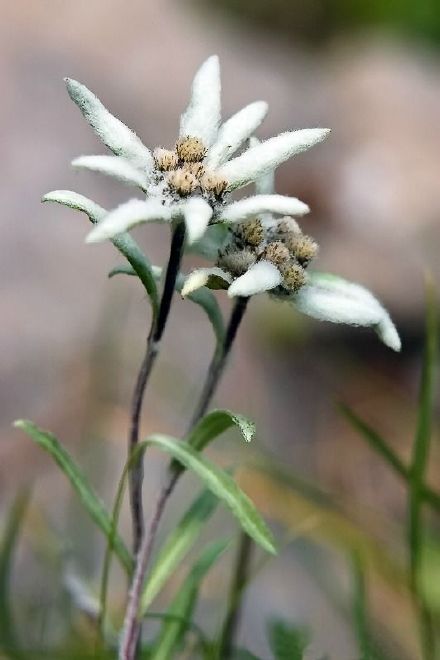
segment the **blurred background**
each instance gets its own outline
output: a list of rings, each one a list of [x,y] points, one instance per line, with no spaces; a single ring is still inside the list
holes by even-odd
[[[343,400],[380,431],[403,459],[409,459],[415,426],[425,317],[424,272],[439,278],[440,68],[440,6],[436,0],[395,0],[358,3],[347,0],[130,0],[32,0],[0,1],[0,107],[2,207],[0,253],[2,316],[0,327],[0,510],[3,517],[20,488],[31,484],[32,496],[13,576],[16,613],[32,645],[56,645],[67,631],[59,605],[65,597],[54,557],[69,550],[78,572],[93,585],[98,581],[103,544],[48,457],[10,426],[15,417],[26,417],[57,434],[83,466],[106,501],[111,502],[124,458],[129,400],[147,332],[149,311],[140,286],[129,278],[107,280],[107,272],[120,261],[110,244],[86,246],[87,219],[60,207],[39,204],[43,193],[58,188],[80,191],[109,209],[133,193],[98,175],[73,172],[68,163],[74,156],[104,152],[64,90],[64,75],[81,80],[150,146],[172,146],[194,71],[209,54],[218,53],[222,64],[223,117],[262,97],[271,108],[258,137],[265,138],[288,129],[322,126],[333,128],[329,140],[280,168],[277,177],[277,192],[298,196],[313,208],[303,226],[322,246],[316,268],[356,280],[374,291],[387,306],[403,338],[402,355],[391,354],[371,332],[317,323],[263,297],[253,300],[215,403],[252,416],[259,432],[253,448],[242,447],[235,433],[217,442],[210,453],[226,466],[269,455],[283,466],[290,485],[250,466],[241,472],[242,485],[289,542],[278,560],[264,566],[247,594],[238,639],[261,658],[270,658],[263,622],[277,614],[311,630],[310,658],[348,660],[358,657],[350,614],[353,549],[366,556],[372,626],[388,658],[419,658],[417,628],[400,568],[405,565],[404,523],[406,514],[406,487],[349,426],[335,405]],[[196,400],[213,347],[209,326],[199,309],[176,298],[163,352],[146,399],[143,431],[182,432]],[[204,584],[206,626],[218,624],[218,600],[231,569],[227,558]],[[154,263],[164,263],[169,236],[162,227],[136,230],[136,236]],[[153,451],[147,462],[145,501],[147,507],[163,476],[164,460]],[[187,480],[168,512],[165,530],[184,509],[195,483]],[[434,427],[429,476],[434,485],[440,474],[438,431]],[[429,520],[429,530],[435,552],[432,570],[439,574],[438,521]],[[235,529],[228,515],[218,514],[210,532]],[[115,571],[113,588],[114,602],[124,602],[124,583]],[[313,484],[325,497],[310,497],[305,484]],[[440,594],[433,588],[432,605],[440,613]],[[130,533],[126,514],[121,529]],[[229,304],[220,292],[222,308]]]

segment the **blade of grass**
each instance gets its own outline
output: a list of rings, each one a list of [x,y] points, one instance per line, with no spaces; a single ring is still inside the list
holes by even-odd
[[[220,557],[229,545],[229,541],[222,540],[208,546],[194,565],[168,610],[168,614],[179,617],[181,621],[170,621],[163,626],[152,656],[152,660],[167,660],[175,656],[174,654],[183,640],[193,614],[199,591],[200,585],[206,574]]]
[[[125,570],[130,573],[133,566],[133,559],[122,539],[116,534],[113,540],[112,520],[101,500],[90,486],[85,476],[68,452],[64,449],[54,435],[41,429],[30,421],[19,420],[14,423],[15,427],[20,429],[27,433],[31,439],[48,452],[69,480],[88,514],[107,538],[111,538],[114,550]]]
[[[399,476],[407,482],[410,477],[410,470],[390,447],[382,436],[355,413],[348,405],[340,403],[339,408],[351,425],[359,432],[361,437],[367,442],[372,449],[382,457],[395,472]],[[440,512],[440,494],[435,491],[428,486],[422,483],[420,494],[423,499],[433,508]]]
[[[431,615],[421,596],[421,581],[423,554],[423,526],[422,511],[424,482],[428,465],[432,426],[434,393],[436,376],[438,341],[438,332],[437,309],[434,290],[432,284],[427,282],[426,336],[419,395],[418,418],[409,477],[408,510],[407,535],[408,541],[410,580],[410,584],[419,613],[419,624],[423,657],[427,660],[434,660],[436,655],[435,646],[435,633],[433,629]]]
[[[195,542],[207,521],[214,511],[218,503],[218,499],[209,491],[204,490],[194,501],[179,523],[172,531],[162,547],[151,570],[142,595],[141,604],[141,612],[144,617],[148,608],[163,586],[186,555]]]
[[[0,548],[0,649],[7,649],[9,657],[19,660],[24,660],[24,653],[20,652],[16,633],[14,625],[10,597],[10,583],[12,571],[12,565],[19,536],[30,498],[30,492],[27,488],[17,495],[10,509],[5,528],[2,536]]]

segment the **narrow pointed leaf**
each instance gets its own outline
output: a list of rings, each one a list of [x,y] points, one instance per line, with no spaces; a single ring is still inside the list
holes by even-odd
[[[152,660],[168,660],[173,657],[178,650],[190,625],[202,580],[208,572],[224,552],[229,544],[229,541],[219,541],[208,546],[194,565],[168,610],[166,614],[179,617],[180,620],[170,620],[164,624],[152,655]]]
[[[433,410],[437,370],[438,348],[438,329],[437,306],[435,294],[432,284],[428,283],[427,290],[426,336],[419,395],[418,416],[417,428],[414,441],[411,467],[409,472],[410,480],[408,523],[408,536],[410,555],[410,567],[412,586],[416,594],[419,587],[423,541],[423,529],[421,513],[424,485],[429,456],[432,430]]]
[[[12,573],[12,566],[19,537],[23,523],[30,497],[29,491],[25,490],[17,495],[12,505],[8,514],[6,524],[2,532],[0,544],[0,648],[10,649],[10,657],[19,660],[24,659],[25,656],[19,650],[18,641],[13,619],[11,600],[10,586]]]
[[[150,573],[142,595],[140,610],[142,615],[146,613],[149,606],[199,537],[200,533],[208,520],[214,512],[218,502],[217,498],[209,491],[203,491],[196,499],[178,524],[172,531],[161,548]]]
[[[266,116],[268,109],[267,103],[263,101],[257,101],[250,104],[232,116],[220,127],[217,138],[214,143],[208,151],[205,161],[208,167],[215,168],[224,163],[232,156],[253,133],[258,127]]]
[[[112,243],[128,261],[146,289],[153,308],[153,314],[157,314],[158,306],[158,296],[156,283],[150,262],[137,243],[128,233],[125,233],[113,238]],[[93,224],[98,224],[108,213],[105,209],[86,197],[72,191],[64,190],[55,190],[43,196],[42,201],[46,201],[55,202],[68,207],[85,213]]]
[[[279,165],[293,156],[305,151],[325,139],[330,130],[317,128],[315,129],[305,129],[283,133],[267,140],[249,149],[239,156],[227,162],[217,170],[217,174],[227,181],[229,190],[233,190],[244,186],[258,179],[272,171]]]
[[[147,186],[147,178],[144,172],[132,165],[127,159],[117,156],[101,155],[83,156],[77,158],[72,161],[72,166],[77,169],[85,169],[107,175],[117,179],[126,184],[138,187],[145,191]]]
[[[66,78],[65,81],[69,95],[99,138],[116,156],[122,156],[132,162],[135,166],[140,167],[147,173],[153,169],[153,159],[151,153],[134,132],[108,111],[97,97],[84,85],[72,79]]]
[[[91,518],[107,538],[112,533],[112,524],[111,519],[103,503],[89,484],[85,476],[69,454],[61,445],[54,435],[41,429],[31,422],[24,420],[17,420],[13,426],[22,430],[37,444],[50,454],[54,460],[69,480],[85,509]],[[124,568],[129,572],[133,564],[131,555],[120,536],[116,535],[114,542],[114,550]]]
[[[192,86],[190,103],[180,120],[180,137],[190,136],[201,139],[205,147],[209,147],[216,137],[220,120],[220,94],[221,90],[220,75],[220,69],[218,57],[214,55],[208,58],[202,65],[195,75]]]
[[[186,439],[189,445],[198,452],[202,452],[205,447],[213,440],[231,427],[236,426],[241,433],[246,442],[250,442],[255,434],[255,424],[249,419],[244,416],[225,409],[212,411],[203,417],[189,434]]]
[[[215,495],[228,507],[243,529],[257,544],[270,553],[276,554],[276,551],[272,534],[248,497],[237,485],[229,474],[201,455],[188,445],[168,436],[156,434],[149,437],[145,444],[156,446],[169,454],[187,469],[195,473],[209,490]]]

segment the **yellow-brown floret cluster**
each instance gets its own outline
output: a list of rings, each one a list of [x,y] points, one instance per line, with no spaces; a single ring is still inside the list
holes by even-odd
[[[255,218],[239,225],[232,230],[230,242],[220,254],[218,260],[218,265],[235,277],[240,276],[259,260],[265,260],[274,264],[281,273],[283,280],[279,288],[279,292],[291,293],[296,292],[306,283],[305,269],[318,252],[318,245],[313,239],[303,233],[294,219],[290,217],[284,217],[266,227],[259,218]]]
[[[158,148],[154,151],[155,164],[158,171],[162,173],[171,192],[184,198],[199,189],[206,196],[219,200],[227,188],[227,181],[207,169],[203,163],[206,153],[206,148],[198,137],[184,136],[177,141],[174,150]]]

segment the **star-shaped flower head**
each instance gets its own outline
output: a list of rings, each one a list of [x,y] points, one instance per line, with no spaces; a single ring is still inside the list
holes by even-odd
[[[200,268],[187,275],[181,294],[185,296],[204,286],[214,289],[227,289],[229,297],[247,297],[267,291],[274,298],[289,302],[302,312],[317,319],[358,326],[373,327],[386,345],[399,352],[401,346],[400,338],[388,313],[370,292],[363,287],[333,275],[308,271],[308,266],[317,254],[319,246],[311,237],[303,233],[293,215],[303,215],[308,209],[298,201],[296,209],[290,208],[290,215],[277,218],[273,212],[267,213],[267,208],[262,200],[270,197],[273,201],[277,196],[273,194],[274,176],[270,172],[256,183],[257,195],[249,199],[235,202],[229,206],[224,217],[231,225],[228,239],[218,252],[216,265],[209,268]],[[235,222],[245,212],[253,217],[243,222]],[[279,196],[280,204],[276,210],[283,213],[284,198]]]
[[[146,195],[146,199],[132,199],[108,213],[88,235],[87,242],[96,242],[113,237],[141,223],[156,222],[185,222],[188,242],[192,243],[202,237],[208,225],[219,222],[245,220],[255,206],[266,212],[278,212],[281,207],[288,213],[307,211],[307,207],[295,199],[276,195],[249,198],[242,202],[227,204],[232,192],[253,182],[293,156],[306,150],[324,139],[329,131],[319,128],[290,131],[249,147],[236,155],[263,120],[268,108],[264,101],[257,101],[248,105],[221,124],[220,117],[220,70],[217,56],[211,56],[202,65],[194,78],[189,105],[181,117],[179,136],[173,149],[155,148],[152,153],[131,130],[109,112],[94,94],[83,85],[71,79],[66,80],[69,94],[95,132],[114,155],[83,156],[72,161],[74,166],[104,173],[141,189]],[[68,191],[54,191],[42,199],[54,201],[66,198]]]

